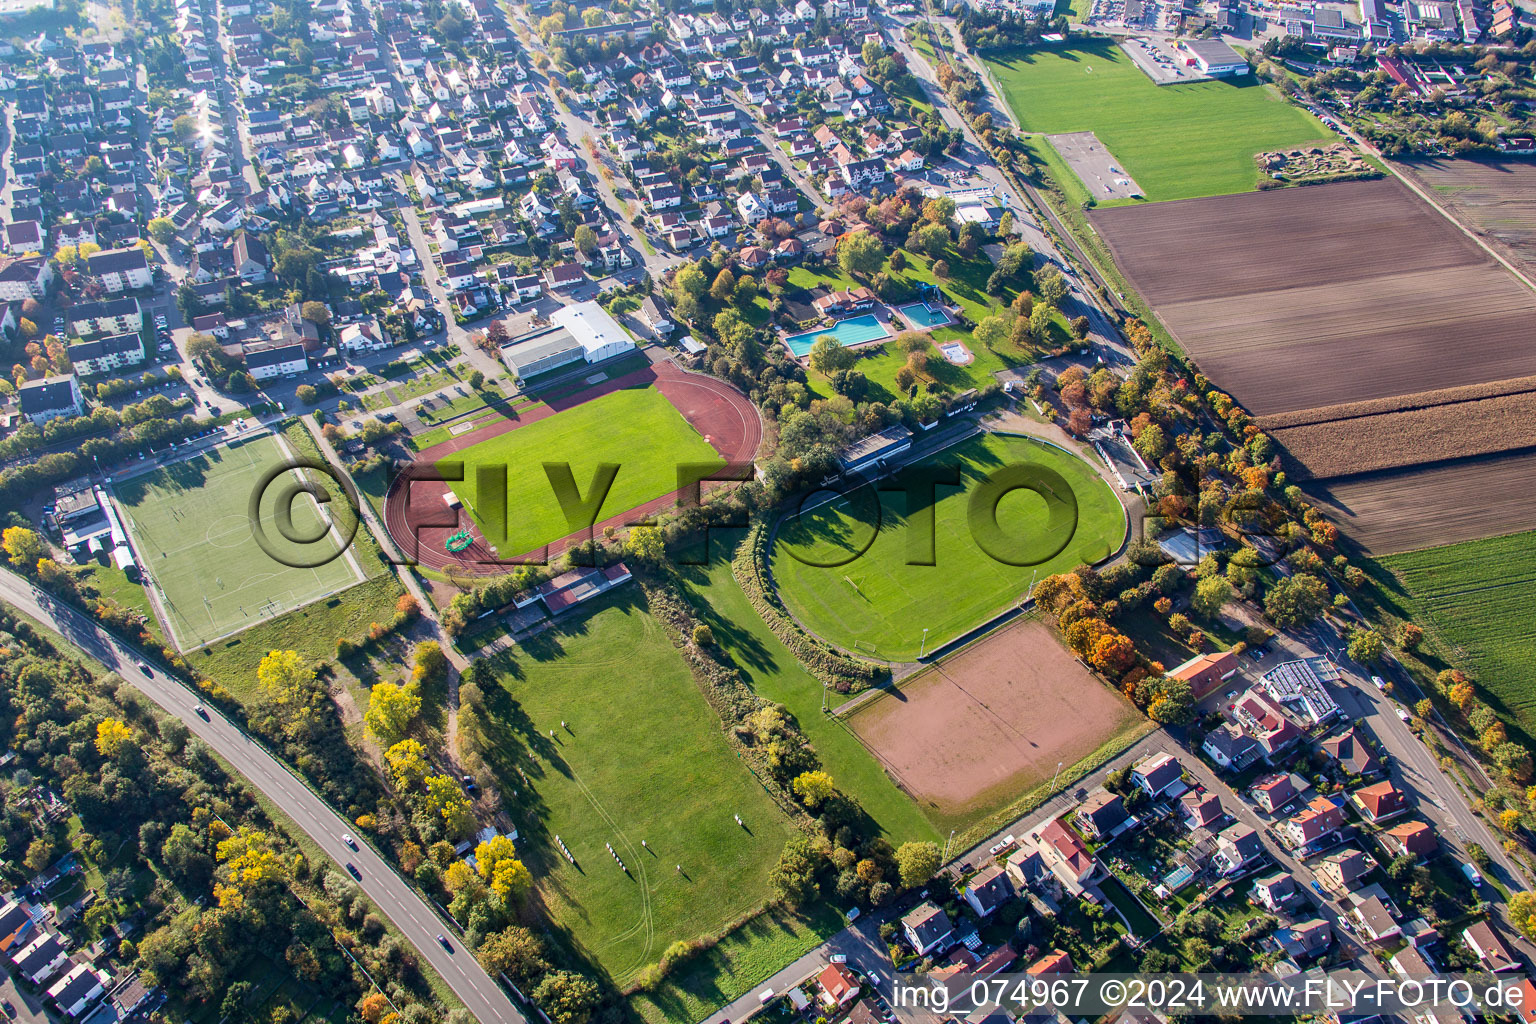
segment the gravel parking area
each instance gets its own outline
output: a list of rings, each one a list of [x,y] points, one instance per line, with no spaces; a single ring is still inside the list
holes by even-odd
[[[1141,189],[1092,131],[1050,135],[1046,137],[1082,181],[1094,198],[1100,201],[1119,199],[1140,198],[1144,194]]]

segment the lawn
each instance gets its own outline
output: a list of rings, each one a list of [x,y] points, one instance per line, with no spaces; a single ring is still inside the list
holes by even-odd
[[[893,845],[916,840],[938,841],[940,836],[911,798],[898,788],[855,735],[840,721],[822,713],[823,687],[769,629],[735,581],[727,558],[718,558],[707,568],[689,567],[688,581],[697,611],[711,627],[719,652],[724,653],[758,695],[785,706],[798,722],[841,791],[855,799]],[[847,699],[835,692],[827,695],[832,706]]]
[[[1491,705],[1516,720],[1523,731],[1536,734],[1536,629],[1529,609],[1536,605],[1536,534],[1531,532],[1429,549],[1378,560],[1392,573],[1423,612],[1420,623],[1444,653],[1471,674]]]
[[[1051,134],[1091,130],[1141,186],[1150,202],[1253,191],[1260,177],[1253,158],[1258,152],[1329,138],[1329,132],[1310,114],[1286,102],[1274,88],[1250,75],[1231,80],[1155,86],[1116,45],[1103,43],[1086,46],[1007,53],[986,60],[1025,131]]]
[[[632,584],[486,662],[501,686],[487,685],[485,722],[490,761],[520,830],[519,850],[537,879],[539,892],[558,927],[621,987],[677,940],[716,933],[768,900],[767,875],[794,828],[729,747],[715,712],[705,703],[685,663],[644,604],[643,592]],[[569,864],[553,841],[558,835],[576,860]],[[610,843],[629,871],[621,870],[605,845]]]
[[[1102,559],[1119,548],[1125,535],[1125,513],[1113,493],[1087,462],[1031,438],[988,435],[970,439],[919,464],[925,467],[953,466],[958,470],[961,487],[939,486],[933,514],[936,540],[931,566],[922,564],[924,530],[907,527],[912,512],[929,513],[927,507],[909,511],[901,491],[861,492],[781,522],[771,565],[786,604],[809,630],[844,647],[891,661],[912,659],[925,644],[930,652],[1022,598],[1032,579]],[[998,488],[981,488],[990,478],[1003,483],[1013,475],[1021,479],[1044,470],[1039,486],[1058,495],[1049,501],[1034,490],[1014,489],[997,498]],[[983,549],[982,543],[1015,564],[1006,564]],[[996,534],[990,532],[990,510],[996,508]]]
[[[161,591],[177,646],[184,651],[228,635],[362,581],[364,577],[352,558],[338,554],[336,530],[323,537],[328,525],[314,499],[296,495],[291,505],[292,521],[285,529],[279,517],[287,505],[284,496],[298,486],[296,473],[280,473],[289,458],[274,437],[263,437],[235,446],[228,446],[114,485],[115,497],[126,513],[135,551],[143,568]],[[268,544],[259,543],[248,505],[266,478],[273,482],[261,490],[257,520]],[[316,537],[316,545],[288,540]]]
[[[526,552],[669,493],[680,487],[679,466],[700,465],[690,477],[700,480],[723,460],[656,388],[645,386],[616,391],[544,419],[493,437],[439,462],[439,466],[462,462],[465,480],[451,485],[490,544],[508,551]],[[599,465],[612,464],[618,467],[612,486],[598,508],[584,517],[573,506],[570,517],[562,508],[545,470],[546,462],[567,465],[581,498],[597,499],[592,485]],[[476,480],[478,467],[505,467],[509,493],[478,495]]]

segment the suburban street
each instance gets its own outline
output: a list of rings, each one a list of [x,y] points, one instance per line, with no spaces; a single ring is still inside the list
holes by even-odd
[[[362,879],[357,883],[482,1024],[525,1021],[522,1014],[427,903],[365,842],[354,852],[339,837],[355,829],[257,743],[212,708],[206,708],[206,720],[195,711],[199,695],[158,669],[146,674],[140,667],[140,656],[78,612],[35,589],[26,581],[8,570],[0,572],[0,599],[63,635],[84,654],[133,685],[176,718],[240,771],[244,778],[284,812],[337,864],[351,863],[358,868]],[[439,944],[438,935],[450,935],[451,953]]]

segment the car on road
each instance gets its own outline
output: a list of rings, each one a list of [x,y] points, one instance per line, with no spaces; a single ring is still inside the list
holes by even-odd
[[[1405,723],[1411,722],[1411,716],[1405,709],[1398,705],[1395,709],[1397,716]]]
[[[347,862],[345,866],[347,870],[355,879],[360,881],[362,877],[360,870],[352,862]]]
[[[1327,893],[1317,880],[1313,879],[1310,883],[1311,887],[1315,890],[1318,895],[1326,900],[1329,897]]]
[[[1378,691],[1385,691],[1385,682],[1379,675],[1372,675],[1371,680],[1373,684]]]
[[[848,959],[846,954],[833,954],[829,956],[829,962],[833,964],[846,964]]]
[[[194,706],[194,710],[197,715],[205,720],[210,720],[209,714],[204,706],[199,703]]]
[[[454,948],[446,937],[442,934],[438,934],[436,937],[437,942],[450,954],[454,952]]]
[[[348,834],[343,834],[341,837],[342,841],[350,848],[354,850],[358,850],[358,845],[354,838]]]

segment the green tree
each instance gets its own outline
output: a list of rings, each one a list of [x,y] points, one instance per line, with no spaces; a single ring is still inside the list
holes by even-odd
[[[730,301],[733,297],[735,286],[735,276],[728,267],[720,270],[713,282],[710,289],[710,295],[717,302],[724,303]]]
[[[46,541],[40,533],[24,527],[6,527],[0,537],[0,543],[13,566],[29,571],[35,570],[38,561],[46,555],[48,550]]]
[[[1195,700],[1189,683],[1176,679],[1165,679],[1162,684],[1159,693],[1148,706],[1147,713],[1152,720],[1165,725],[1179,725],[1186,724],[1193,719],[1195,711]]]
[[[541,978],[552,969],[544,943],[535,933],[524,927],[511,926],[489,936],[476,953],[477,959],[488,972],[506,974],[514,983],[526,991],[536,986]]]
[[[1282,579],[1269,589],[1264,598],[1265,614],[1281,628],[1293,628],[1305,625],[1317,619],[1328,605],[1328,588],[1318,577],[1309,573],[1296,573],[1287,579]]]
[[[364,716],[365,729],[384,747],[390,747],[403,738],[413,719],[419,714],[421,707],[421,698],[416,686],[411,682],[399,685],[387,682],[375,683],[369,695],[368,706]]]
[[[708,290],[710,283],[698,265],[690,263],[680,268],[676,273],[674,279],[674,284],[681,294],[688,295],[695,299],[701,299]]]
[[[547,974],[532,992],[533,1001],[548,1014],[554,1024],[586,1024],[599,1004],[601,996],[598,986],[588,978],[578,973],[566,971],[554,971]]]
[[[584,254],[589,255],[598,249],[598,240],[594,229],[588,225],[582,224],[576,228],[573,238],[574,243],[577,249]]]
[[[638,525],[631,528],[624,541],[624,550],[627,556],[635,558],[649,565],[660,565],[665,555],[664,542],[660,528],[655,526]]]
[[[821,866],[821,859],[804,835],[795,835],[788,840],[775,867],[770,872],[769,881],[778,897],[792,908],[800,907],[810,902],[816,895],[816,878]]]
[[[924,884],[936,873],[941,864],[941,852],[936,843],[925,841],[904,843],[896,851],[895,857],[901,884],[907,888],[915,888]]]
[[[484,387],[486,380],[485,374],[481,371],[476,369],[470,372],[467,377],[467,382],[472,390],[479,391]]]
[[[1040,299],[1054,307],[1059,307],[1068,290],[1067,284],[1061,273],[1053,266],[1045,266],[1035,276],[1035,289]]]
[[[301,317],[323,328],[331,324],[331,314],[324,302],[312,300],[303,303],[301,307]]]
[[[829,773],[821,770],[803,772],[794,779],[792,785],[793,791],[808,808],[815,809],[834,794],[835,790],[833,780]]]
[[[1190,603],[1196,612],[1208,619],[1216,618],[1225,604],[1233,598],[1233,585],[1223,576],[1211,576],[1200,580],[1197,584]]]
[[[992,349],[1009,338],[1011,331],[1011,320],[1006,316],[995,314],[984,318],[977,324],[973,331],[973,338],[986,348]]]
[[[1357,627],[1350,632],[1348,643],[1348,653],[1350,658],[1362,664],[1372,664],[1381,658],[1385,645],[1381,634],[1370,628]]]
[[[868,280],[883,267],[885,260],[884,248],[880,241],[872,232],[858,231],[848,234],[837,243],[837,255],[839,267],[847,274]]]
[[[1525,938],[1536,941],[1536,894],[1526,891],[1513,893],[1505,904],[1511,922]]]
[[[174,223],[168,218],[158,217],[150,220],[146,227],[148,233],[154,241],[163,245],[169,242],[175,235]]]
[[[833,335],[820,335],[814,341],[809,356],[809,362],[811,369],[829,376],[838,371],[848,369],[853,365],[858,357],[851,350],[841,345]]]
[[[308,384],[304,384],[297,387],[295,391],[296,398],[301,402],[307,405],[314,405],[318,399],[318,390],[313,386]]]
[[[943,224],[926,223],[915,226],[909,234],[906,246],[910,250],[934,257],[941,256],[947,249],[950,239],[949,229]]]

